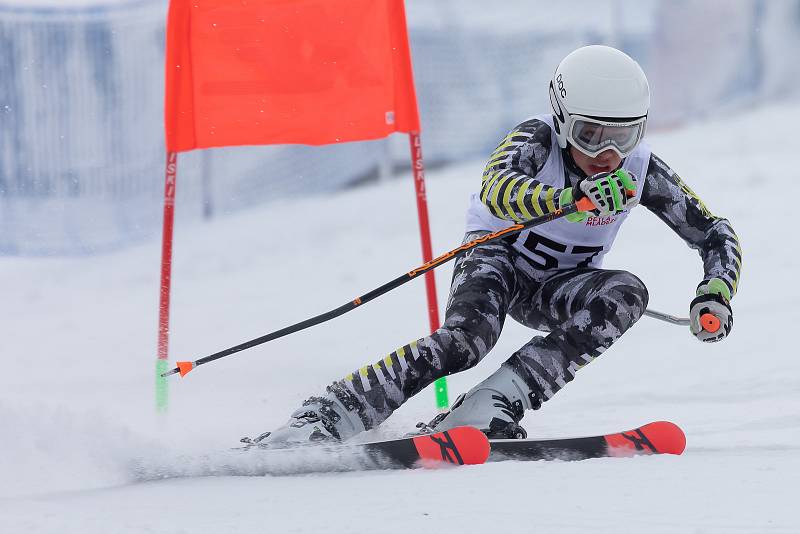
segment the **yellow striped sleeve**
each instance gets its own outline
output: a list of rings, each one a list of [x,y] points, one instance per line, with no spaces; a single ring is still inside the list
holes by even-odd
[[[494,175],[496,171],[495,170],[492,166],[487,164],[487,165],[484,170],[482,177],[482,184],[485,185],[490,178]]]
[[[739,255],[731,255],[736,263],[737,268],[734,274],[733,285],[733,291],[735,294],[738,290],[738,285],[741,272],[742,268],[742,259],[741,261],[742,254],[740,244],[738,240],[738,236],[734,232],[735,244],[735,248],[738,254]]]
[[[488,195],[490,190],[494,187],[495,183],[502,172],[502,169],[491,174],[489,178],[485,181],[482,187],[481,200],[484,204],[487,204]]]
[[[511,205],[510,198],[512,192],[517,183],[522,177],[516,177],[511,180],[505,192],[503,198],[503,207],[505,207],[508,216],[516,222],[521,222],[522,219],[519,217]]]
[[[538,183],[533,192],[530,198],[534,210],[538,216],[544,215],[540,202],[540,196],[541,192],[544,187],[544,184]]]
[[[518,130],[514,130],[505,136],[502,142],[497,146],[490,157],[490,163],[498,160],[507,156],[513,150],[507,150],[510,148],[514,148],[514,149],[528,141],[531,135],[523,133]],[[524,139],[520,141],[514,141],[514,137],[520,137]]]
[[[507,158],[513,151],[506,148],[510,145],[506,144],[498,148],[491,156],[489,160],[487,165],[491,166],[496,164],[501,161]]]
[[[503,185],[510,177],[505,177],[498,179],[494,186],[494,190],[491,196],[489,208],[497,216],[504,219],[502,209],[498,203],[498,197],[499,193]]]
[[[493,154],[496,154],[501,151],[513,145],[513,138],[517,133],[517,131],[513,131],[506,135],[506,136],[501,143],[495,150]]]
[[[546,193],[545,199],[545,203],[548,210],[548,213],[552,213],[556,211],[556,208],[553,201],[555,191],[555,187],[549,187]]]
[[[527,184],[521,187],[517,195],[517,200],[516,200],[519,211],[522,216],[523,220],[529,220],[533,218],[533,217],[527,209],[524,202],[524,193],[529,189]]]

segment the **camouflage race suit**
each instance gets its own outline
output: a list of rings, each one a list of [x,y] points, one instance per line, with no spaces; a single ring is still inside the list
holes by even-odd
[[[507,360],[537,395],[532,404],[539,406],[574,377],[576,370],[600,354],[636,322],[646,308],[648,297],[646,288],[636,276],[624,271],[588,269],[543,273],[503,240],[478,247],[456,263],[451,293],[443,326],[431,335],[400,348],[373,366],[364,368],[331,386],[336,393],[355,394],[365,405],[359,413],[367,429],[379,424],[407,399],[438,378],[471,368],[485,356],[498,340],[507,314],[519,322],[536,330],[551,332],[546,336],[536,336]],[[476,239],[481,233],[471,233],[464,240]]]
[[[477,364],[497,342],[507,315],[537,331],[550,332],[545,336],[535,336],[506,361],[531,391],[530,405],[537,408],[573,379],[577,370],[607,349],[642,316],[649,300],[645,285],[632,273],[591,268],[543,270],[513,248],[507,239],[475,247],[456,262],[445,322],[435,333],[401,347],[373,365],[363,367],[327,388],[349,409],[357,410],[366,430],[377,426],[409,398],[440,377],[466,370]],[[651,154],[640,203],[655,214],[702,256],[706,280],[719,277],[735,294],[742,260],[738,240],[727,220],[713,216],[702,202],[662,160]],[[484,198],[492,197],[487,188],[499,188],[510,202],[488,206],[494,215],[511,221],[522,215],[509,212],[514,206],[527,206],[526,212],[537,212],[561,192],[536,181],[536,174],[553,150],[560,150],[565,163],[565,188],[583,176],[567,151],[552,145],[550,127],[533,118],[514,129],[492,155],[484,177]],[[465,242],[482,234],[468,233]]]

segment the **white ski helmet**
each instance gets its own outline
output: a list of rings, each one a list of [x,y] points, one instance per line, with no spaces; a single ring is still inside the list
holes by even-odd
[[[568,143],[591,158],[610,148],[624,158],[634,150],[644,134],[650,102],[649,84],[643,71],[636,61],[617,49],[600,45],[592,45],[580,48],[567,55],[557,67],[549,86],[550,100],[558,142],[561,148],[566,148]]]

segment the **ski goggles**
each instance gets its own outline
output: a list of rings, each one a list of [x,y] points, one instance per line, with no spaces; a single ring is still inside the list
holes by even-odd
[[[643,116],[631,121],[617,121],[574,115],[567,136],[567,140],[580,151],[586,155],[593,158],[608,149],[614,150],[620,157],[624,158],[632,152],[641,140],[644,134],[647,116]]]

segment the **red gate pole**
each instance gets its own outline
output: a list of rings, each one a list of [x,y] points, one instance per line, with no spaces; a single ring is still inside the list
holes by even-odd
[[[158,411],[166,411],[168,404],[168,382],[161,375],[168,370],[168,350],[169,316],[171,285],[171,272],[175,198],[177,167],[177,152],[167,152],[165,175],[165,184],[163,222],[159,314],[158,347],[156,366],[156,406]]]
[[[421,141],[419,132],[413,130],[409,135],[413,175],[416,194],[423,262],[429,262],[432,258],[432,249],[425,182]],[[433,269],[425,274],[425,280],[427,297],[429,321],[431,332],[436,331],[440,326],[435,280]],[[446,378],[442,377],[434,383],[437,408],[445,411],[449,406]]]

